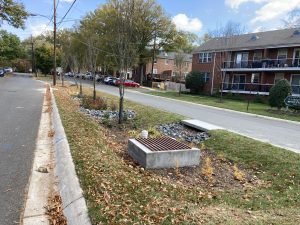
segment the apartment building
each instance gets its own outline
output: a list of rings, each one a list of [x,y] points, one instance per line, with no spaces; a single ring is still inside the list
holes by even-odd
[[[170,52],[160,51],[158,55],[156,57],[154,61],[153,70],[153,75],[154,76],[150,77],[152,73],[152,62],[150,59],[146,64],[138,66],[133,72],[133,78],[136,82],[140,82],[142,80],[140,79],[146,80],[147,78],[153,80],[161,81],[172,80],[172,77],[176,77],[176,76],[179,72],[179,68],[176,67],[175,60],[176,53],[174,52]],[[192,69],[192,55],[190,54],[185,54],[184,67],[183,65],[182,72],[182,76],[185,77]]]
[[[216,38],[210,40],[197,48],[193,53],[192,70],[205,73],[210,79],[205,86],[205,92],[211,94],[220,91],[227,93],[231,93],[269,95],[270,88],[279,80],[284,79],[288,80],[292,87],[293,95],[300,95],[300,29],[292,28],[294,29],[287,29],[247,34],[228,37]]]

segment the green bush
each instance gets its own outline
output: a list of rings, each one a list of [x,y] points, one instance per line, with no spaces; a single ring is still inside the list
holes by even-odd
[[[204,74],[200,72],[190,72],[186,77],[186,88],[189,89],[190,89],[191,93],[200,94],[203,90],[204,84],[205,86]]]
[[[102,110],[106,110],[108,108],[107,99],[102,97],[98,97],[95,101],[92,97],[86,96],[85,95],[82,99],[82,107],[86,108],[87,109]]]
[[[278,111],[279,110],[286,105],[285,104],[284,101],[287,96],[291,94],[291,87],[288,81],[284,79],[279,81],[270,89],[269,103],[271,107],[277,107]]]

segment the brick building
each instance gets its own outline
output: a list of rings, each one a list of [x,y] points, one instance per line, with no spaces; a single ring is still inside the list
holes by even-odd
[[[163,81],[168,80],[172,80],[172,77],[177,77],[175,76],[179,73],[179,69],[176,67],[175,63],[175,59],[176,53],[174,52],[167,52],[161,51],[156,57],[154,63],[152,80]],[[147,75],[151,75],[152,73],[152,61],[150,60],[147,64],[143,65],[141,65],[134,70],[133,71],[132,76],[135,82],[141,82],[141,77],[144,81],[145,80],[147,79]],[[185,60],[184,65],[182,69],[182,74],[184,78],[192,69],[192,55],[190,54],[185,54]]]
[[[197,71],[205,73],[207,78],[207,83],[205,86],[205,92],[211,94],[220,91],[233,93],[250,94],[269,95],[270,88],[280,79],[286,79],[290,82],[293,91],[293,95],[300,95],[300,29],[292,28],[294,29],[287,29],[239,35],[230,37],[214,38],[205,43],[196,49],[193,53],[192,71]]]

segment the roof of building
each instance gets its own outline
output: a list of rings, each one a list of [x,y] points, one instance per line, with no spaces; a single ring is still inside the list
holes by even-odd
[[[252,49],[271,48],[275,48],[289,46],[293,46],[297,45],[300,46],[300,28],[289,28],[291,29],[286,29],[270,31],[253,33],[245,34],[241,35],[237,35],[229,37],[214,38],[208,41],[195,49],[193,53],[198,53],[204,51],[216,51],[233,50]]]
[[[155,57],[160,58],[172,60],[174,60],[177,53],[175,52],[166,52],[162,51]],[[185,57],[185,61],[190,62],[192,62],[192,54],[185,54],[184,52]]]

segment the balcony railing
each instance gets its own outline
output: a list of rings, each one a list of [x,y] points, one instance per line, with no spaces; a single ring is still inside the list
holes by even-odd
[[[228,83],[224,82],[223,85],[223,92],[241,93],[246,94],[257,94],[268,95],[270,90],[274,85],[275,84],[264,84],[256,83],[258,84],[246,83]],[[300,95],[300,85],[292,85],[292,94],[295,95]]]
[[[299,68],[300,70],[300,58],[295,59],[293,58],[288,58],[284,59],[271,59],[251,60],[243,60],[238,62],[234,61],[225,61],[223,64],[223,68],[226,69],[237,69],[241,68],[246,69],[252,69],[250,68],[256,69],[265,68],[263,69],[272,68]]]

